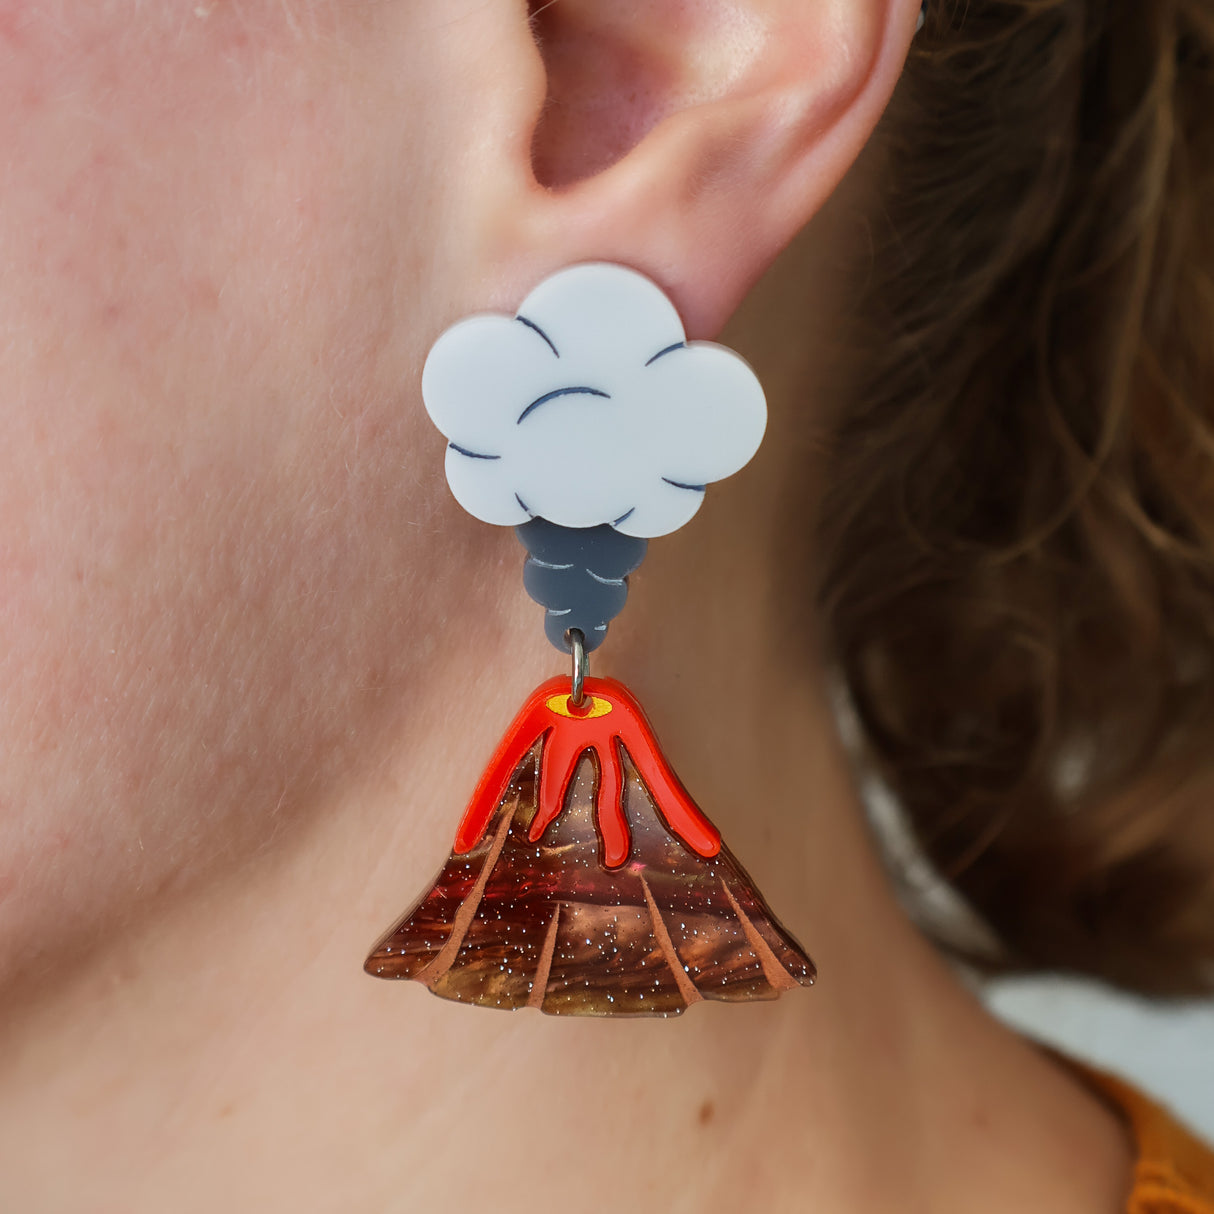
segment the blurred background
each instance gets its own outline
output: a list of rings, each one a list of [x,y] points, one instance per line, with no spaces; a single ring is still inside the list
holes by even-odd
[[[1208,1139],[1214,1140],[1214,1000],[1156,1001],[1118,991],[1088,979],[1048,974],[1040,976],[988,979],[969,974],[969,980],[991,1010],[1013,1028],[1096,1068],[1113,1071],[1151,1094]],[[890,794],[878,780],[867,775],[861,779],[869,817],[906,909],[926,930],[944,940],[981,940],[985,930],[967,906],[925,860]],[[836,706],[843,734],[855,752],[857,730],[841,697]]]
[[[1016,1029],[1052,1045],[1075,1058],[1122,1075],[1154,1095],[1207,1138],[1214,1139],[1214,1001],[1161,1004],[1111,991],[1096,983],[1060,977],[1047,977],[997,980],[987,984],[982,994],[993,1011]]]

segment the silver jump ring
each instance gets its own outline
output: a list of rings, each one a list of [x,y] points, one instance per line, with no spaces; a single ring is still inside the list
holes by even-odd
[[[585,703],[584,683],[588,673],[588,658],[585,647],[583,633],[578,629],[571,629],[566,633],[572,656],[572,688],[570,703],[573,708],[578,709]]]

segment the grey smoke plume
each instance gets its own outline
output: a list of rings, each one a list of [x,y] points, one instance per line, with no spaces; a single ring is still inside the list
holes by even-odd
[[[530,553],[524,565],[524,585],[530,597],[546,608],[545,631],[550,642],[564,653],[570,650],[565,634],[573,628],[582,631],[588,653],[598,647],[605,638],[610,621],[623,609],[628,595],[627,577],[642,563],[649,541],[622,533],[607,525],[574,529],[536,518],[515,528],[515,533]]]

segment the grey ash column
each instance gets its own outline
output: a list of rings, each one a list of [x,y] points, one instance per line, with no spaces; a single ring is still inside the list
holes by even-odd
[[[623,608],[628,594],[627,577],[639,566],[647,550],[648,540],[625,535],[608,525],[581,529],[560,526],[539,517],[514,529],[529,554],[524,566],[524,585],[529,595],[546,609],[545,630],[549,641],[564,653],[571,649],[565,635],[572,629],[581,630],[587,652],[599,647],[606,635],[608,625]]]

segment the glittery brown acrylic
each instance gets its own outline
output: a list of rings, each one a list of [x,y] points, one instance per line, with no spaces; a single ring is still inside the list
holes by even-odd
[[[536,1007],[549,1014],[670,1016],[703,999],[738,1001],[774,999],[787,989],[813,983],[814,965],[765,904],[748,876],[704,819],[687,822],[689,800],[658,753],[637,761],[626,745],[657,747],[647,729],[604,734],[575,754],[569,772],[560,774],[558,813],[551,814],[553,791],[542,788],[544,778],[559,778],[543,758],[561,721],[546,726],[504,778],[504,789],[482,781],[481,796],[488,790],[496,807],[467,830],[471,808],[453,853],[432,887],[375,948],[366,961],[367,972],[380,977],[415,979],[443,998],[501,1009]],[[640,709],[618,684],[595,679],[589,690],[624,722]],[[664,793],[674,786],[685,804],[663,807],[639,769],[646,765]],[[528,738],[521,713],[494,762],[510,754],[510,739]],[[604,841],[604,820],[608,821],[624,842]],[[548,684],[532,700],[553,705]],[[616,780],[602,779],[607,764],[615,769]],[[605,790],[616,803],[603,806]]]

